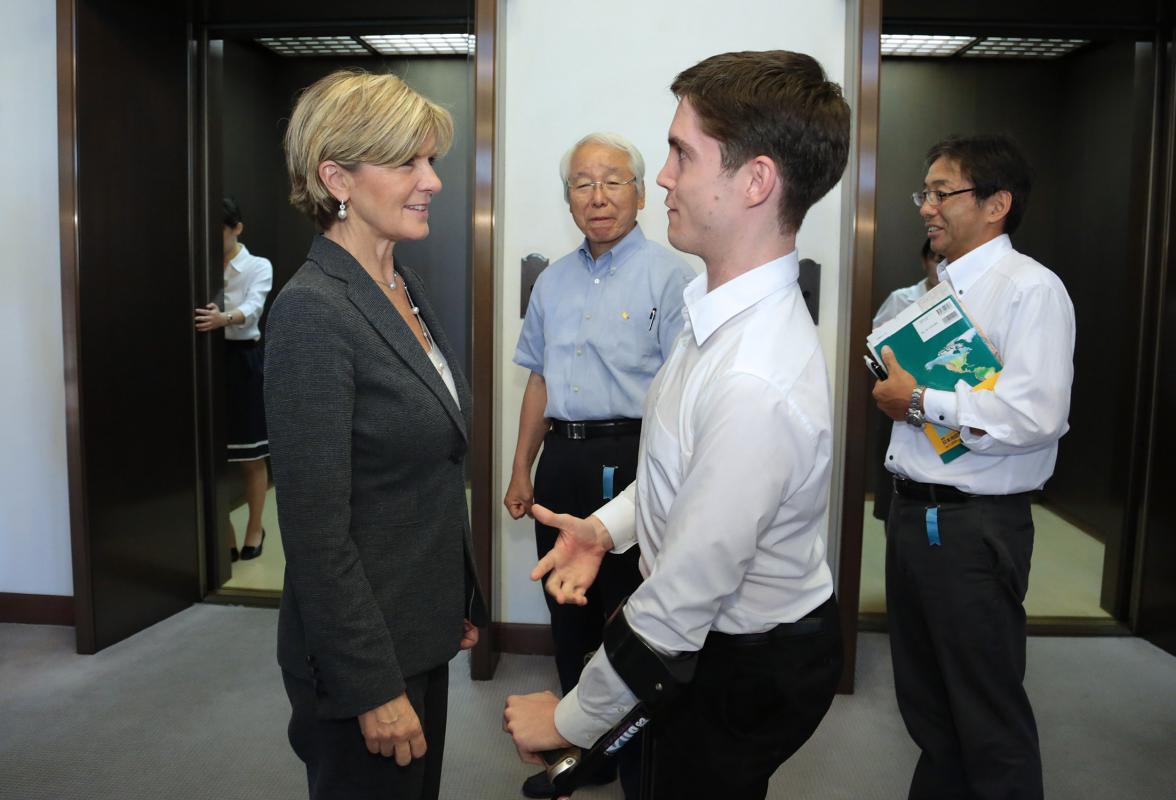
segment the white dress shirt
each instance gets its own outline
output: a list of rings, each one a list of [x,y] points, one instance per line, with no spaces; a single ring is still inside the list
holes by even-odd
[[[224,271],[224,300],[222,308],[223,312],[240,311],[244,317],[244,323],[227,325],[224,329],[225,339],[239,341],[257,341],[260,337],[259,320],[268,294],[272,286],[272,266],[268,259],[250,254],[243,243],[239,243],[239,249]]]
[[[796,252],[755,268],[708,293],[705,273],[685,287],[684,329],[646,396],[636,481],[597,513],[610,532],[617,552],[639,542],[643,580],[624,609],[632,629],[654,648],[667,653],[698,651],[711,629],[729,633],[760,632],[801,618],[830,598],[834,584],[826,560],[825,512],[830,474],[831,404],[824,358],[798,284],[799,264]],[[578,685],[556,708],[556,727],[568,741],[587,747],[619,721],[637,701],[599,648],[585,668]]]
[[[1066,433],[1072,380],[1075,325],[1073,306],[1059,277],[1031,258],[1014,250],[1008,235],[1000,235],[953,262],[943,261],[938,268],[941,279],[949,281],[970,318],[996,349],[1003,365],[994,390],[975,391],[961,379],[952,391],[926,390],[923,400],[927,420],[959,431],[970,452],[944,465],[921,430],[902,422],[894,423],[885,467],[892,472],[915,481],[953,486],[974,494],[1003,495],[1039,489],[1052,474],[1056,460],[1058,439]]]
[[[430,348],[426,354],[441,378],[459,409],[461,407],[454,377],[445,356],[433,341],[427,325],[424,321],[418,317]]]
[[[929,289],[926,278],[911,286],[894,290],[882,303],[872,321],[872,329],[877,329],[887,322],[893,319],[903,310],[927,293]]]

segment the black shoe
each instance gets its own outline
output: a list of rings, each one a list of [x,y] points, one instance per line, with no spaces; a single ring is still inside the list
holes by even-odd
[[[261,555],[264,543],[266,533],[263,527],[261,540],[256,547],[246,545],[241,548],[240,557],[241,561],[255,559]]]
[[[545,770],[537,773],[526,779],[522,786],[522,794],[529,798],[549,800],[557,795]],[[585,780],[584,785],[604,785],[610,783],[616,779],[616,770],[608,770]]]
[[[545,770],[543,770],[527,778],[522,785],[522,793],[525,797],[532,798],[541,798],[547,800],[555,797],[554,789]]]
[[[234,546],[230,548],[230,562],[237,562],[239,559],[239,553],[237,547]]]

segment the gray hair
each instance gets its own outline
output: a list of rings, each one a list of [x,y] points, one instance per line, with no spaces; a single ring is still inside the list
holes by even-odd
[[[601,144],[624,152],[628,155],[629,166],[636,179],[635,183],[639,197],[644,197],[645,193],[644,179],[645,165],[642,154],[629,140],[619,134],[610,132],[594,132],[583,137],[565,152],[560,162],[560,174],[565,200],[570,203],[569,183],[571,161],[577,150],[588,144]]]

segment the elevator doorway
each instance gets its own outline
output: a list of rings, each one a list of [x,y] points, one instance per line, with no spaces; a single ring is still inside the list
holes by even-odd
[[[473,35],[464,29],[421,34],[388,33],[398,28],[374,25],[347,32],[339,28],[327,34],[289,36],[279,28],[257,27],[246,32],[209,26],[206,54],[207,129],[210,142],[209,192],[218,213],[217,194],[235,201],[245,227],[240,239],[252,254],[270,259],[274,277],[266,308],[301,265],[316,230],[310,221],[291,207],[282,145],[285,123],[301,90],[332,71],[349,70],[396,74],[416,90],[450,110],[454,120],[454,143],[436,166],[443,189],[431,211],[433,234],[419,242],[402,242],[396,249],[396,263],[409,266],[423,278],[466,375],[471,374],[470,279],[473,157]],[[225,559],[226,553],[257,541],[257,511],[252,521],[240,470],[234,462],[226,468],[216,467],[215,528],[210,531],[213,574],[210,584],[219,596],[273,603],[283,586],[284,554],[273,486],[269,486],[260,514],[265,546],[257,558]],[[223,442],[228,391],[216,360],[224,355],[215,336],[203,344],[209,348],[210,434],[214,442]],[[210,297],[223,295],[222,277],[214,262],[208,276]],[[219,216],[208,221],[210,230],[219,227]],[[468,20],[447,27],[469,27]]]
[[[909,194],[922,186],[927,148],[948,135],[1004,131],[1019,142],[1034,168],[1034,185],[1025,220],[1012,244],[1061,276],[1076,307],[1077,337],[1069,432],[1061,439],[1055,473],[1034,500],[1035,550],[1026,607],[1031,632],[1127,632],[1142,446],[1130,433],[1138,414],[1135,377],[1149,366],[1140,362],[1145,276],[1146,219],[1156,74],[1155,28],[1089,24],[1079,33],[1063,24],[1025,23],[1013,30],[979,19],[932,20],[918,17],[917,3],[895,2],[884,6],[879,102],[878,197],[871,314],[895,291],[921,281],[920,251],[925,235]],[[890,480],[881,465],[891,423],[867,399],[866,490],[864,494],[859,612],[864,627],[885,626],[883,521]]]

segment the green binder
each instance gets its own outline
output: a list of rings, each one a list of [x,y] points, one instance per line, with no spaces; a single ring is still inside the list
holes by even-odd
[[[917,383],[938,390],[953,391],[958,381],[963,380],[975,390],[992,390],[1002,367],[995,351],[969,317],[949,283],[943,281],[889,322],[872,332],[867,339],[867,345],[873,356],[882,364],[881,351],[884,346],[890,347],[899,364],[913,375]],[[923,430],[943,462],[948,463],[968,452],[957,430],[926,423]]]

